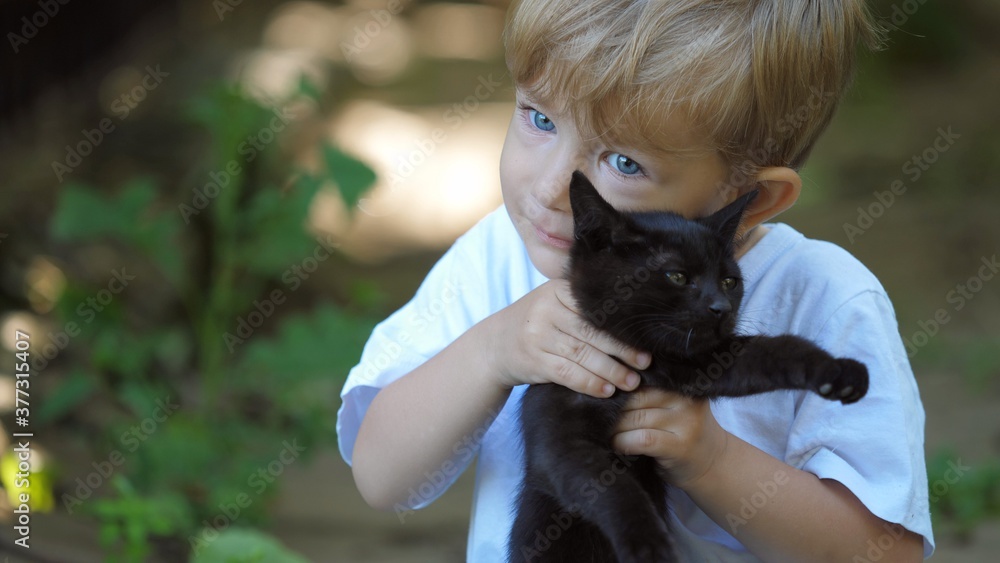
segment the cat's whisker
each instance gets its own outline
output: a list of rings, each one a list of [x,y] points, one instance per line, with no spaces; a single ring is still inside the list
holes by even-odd
[[[758,319],[752,319],[741,318],[735,323],[734,332],[744,334],[748,334],[752,333],[757,334],[765,333],[769,332],[767,324]]]
[[[635,338],[645,340],[641,338],[649,335],[655,335],[657,340],[661,341],[665,345],[668,338],[671,334],[675,334],[679,335],[685,332],[681,329],[677,328],[673,323],[661,321],[657,323],[650,323],[636,322],[620,327],[625,334],[633,334],[637,337]]]
[[[693,333],[693,328],[691,328],[688,333],[685,346],[685,354],[687,354],[689,349],[690,340]]]

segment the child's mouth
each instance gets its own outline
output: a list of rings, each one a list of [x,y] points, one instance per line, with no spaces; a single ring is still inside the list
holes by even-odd
[[[572,246],[572,242],[573,241],[554,236],[536,226],[535,228],[537,237],[544,243],[550,246],[560,249],[568,249]]]

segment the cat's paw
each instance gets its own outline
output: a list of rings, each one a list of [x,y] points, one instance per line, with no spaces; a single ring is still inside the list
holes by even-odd
[[[867,393],[869,382],[868,370],[864,364],[852,359],[841,358],[834,361],[814,382],[814,390],[821,396],[827,399],[839,401],[846,405],[859,401]]]

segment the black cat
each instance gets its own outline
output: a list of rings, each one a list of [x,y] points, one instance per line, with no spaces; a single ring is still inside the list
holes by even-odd
[[[576,171],[571,181],[570,196],[575,225],[568,276],[575,299],[590,323],[634,348],[652,353],[652,366],[640,372],[642,384],[704,398],[743,396],[782,389],[812,390],[829,399],[851,404],[864,396],[869,385],[866,366],[852,359],[835,358],[811,342],[796,336],[738,336],[733,333],[743,292],[739,269],[733,255],[734,237],[745,209],[757,193],[752,191],[709,217],[691,221],[670,212],[620,213],[605,202],[584,175]],[[645,456],[624,456],[611,449],[612,432],[631,393],[617,390],[612,398],[597,399],[555,384],[530,385],[521,404],[521,426],[525,447],[525,475],[508,544],[510,563],[663,563],[677,561],[668,531],[666,482],[658,475],[655,461]]]

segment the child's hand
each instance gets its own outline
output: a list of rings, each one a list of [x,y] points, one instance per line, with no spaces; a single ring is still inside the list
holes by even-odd
[[[616,387],[625,390],[635,389],[639,382],[639,376],[630,368],[615,360],[612,355],[641,370],[649,366],[650,354],[629,348],[594,327],[582,317],[570,292],[569,285],[565,280],[550,280],[492,317],[494,341],[489,343],[494,366],[502,384],[509,387],[527,383],[557,383],[578,392],[600,398],[612,396]]]
[[[646,388],[635,393],[628,402],[618,423],[612,445],[617,450],[628,455],[644,455],[654,458],[666,474],[668,481],[682,489],[707,473],[714,463],[721,458],[725,450],[728,434],[717,422],[711,411],[708,400],[690,398],[676,393],[654,388]]]

